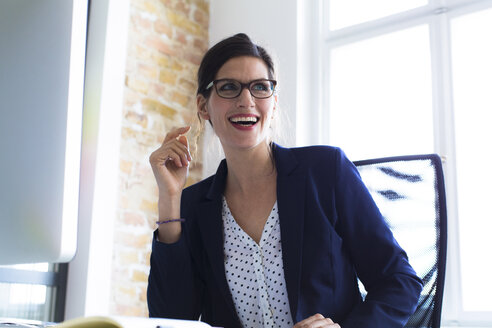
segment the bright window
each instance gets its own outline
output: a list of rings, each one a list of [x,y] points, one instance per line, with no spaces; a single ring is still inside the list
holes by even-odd
[[[487,283],[492,276],[492,261],[485,259],[490,255],[492,248],[492,239],[490,235],[492,228],[492,214],[488,207],[491,199],[492,171],[486,167],[492,163],[492,153],[489,148],[492,141],[492,95],[492,44],[491,40],[492,22],[492,8],[455,18],[451,22],[455,128],[456,134],[456,155],[458,200],[458,212],[460,232],[462,289],[463,307],[465,311],[492,311],[492,284]],[[481,254],[488,254],[484,258]]]
[[[428,27],[424,25],[414,27],[334,48],[331,54],[330,76],[329,121],[328,129],[330,144],[343,145],[344,150],[351,159],[365,159],[371,157],[378,157],[432,152],[434,144],[433,139],[432,102]]]
[[[369,21],[383,17],[419,7],[427,4],[428,0],[374,0],[370,1],[364,0],[330,0],[330,14],[329,19],[330,29],[334,30],[353,25]]]
[[[442,322],[444,326],[490,326],[492,322],[492,284],[488,281],[492,275],[492,263],[489,259],[492,249],[492,215],[487,207],[491,200],[492,171],[486,168],[492,161],[492,153],[489,149],[492,138],[492,41],[492,0],[414,0],[410,1],[382,0],[373,1],[332,0],[322,1],[324,13],[321,19],[324,41],[321,61],[323,90],[319,116],[321,120],[319,142],[339,146],[354,160],[408,154],[438,153],[443,157],[448,201],[448,260]]]
[[[59,264],[37,263],[35,264],[28,264],[4,266],[0,266],[0,317],[44,321],[62,321],[64,316],[64,308],[65,286],[67,268],[67,264]]]

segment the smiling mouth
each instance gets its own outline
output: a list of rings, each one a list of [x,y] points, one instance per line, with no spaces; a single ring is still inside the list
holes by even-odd
[[[257,117],[249,116],[247,117],[233,117],[229,119],[230,122],[234,124],[237,124],[243,126],[250,126],[254,125],[258,122],[258,118]]]

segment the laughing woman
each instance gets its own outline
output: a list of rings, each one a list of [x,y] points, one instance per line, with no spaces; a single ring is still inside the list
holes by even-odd
[[[148,290],[149,316],[201,320],[214,326],[227,327],[385,327],[403,327],[414,310],[421,291],[421,282],[408,262],[406,254],[398,245],[354,167],[339,148],[324,146],[284,148],[270,141],[270,127],[277,111],[276,77],[272,59],[263,48],[255,44],[244,34],[237,34],[218,43],[205,54],[198,72],[197,109],[201,121],[209,121],[223,148],[225,156],[215,175],[183,190],[191,160],[186,134],[190,127],[179,128],[168,133],[162,145],[149,157],[159,190],[159,219],[153,242]],[[369,293],[362,299],[356,278],[361,280]]]

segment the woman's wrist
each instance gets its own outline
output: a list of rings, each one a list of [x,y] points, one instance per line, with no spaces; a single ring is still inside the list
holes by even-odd
[[[167,222],[163,224],[158,224],[158,238],[160,242],[167,243],[173,243],[179,240],[181,233],[180,210],[181,194],[172,196],[168,195],[164,193],[159,193],[158,208],[159,215],[157,222]]]
[[[172,218],[180,218],[180,212],[181,194],[172,196],[160,193],[159,195],[158,202],[159,219]]]

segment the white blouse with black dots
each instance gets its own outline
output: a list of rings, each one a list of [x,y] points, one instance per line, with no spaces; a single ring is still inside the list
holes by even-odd
[[[254,241],[237,223],[233,217],[224,197],[222,215],[224,231],[224,260],[226,277],[236,310],[243,327],[292,327],[293,325],[287,293],[283,266],[280,227],[276,202],[265,224],[259,244]]]

